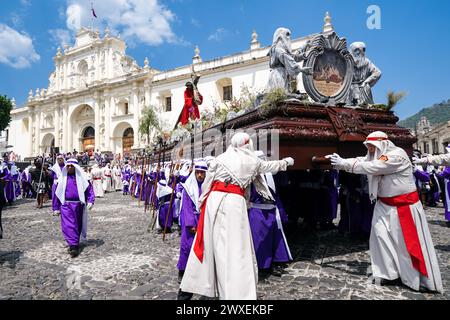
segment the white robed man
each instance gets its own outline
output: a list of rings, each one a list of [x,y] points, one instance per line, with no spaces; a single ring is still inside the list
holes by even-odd
[[[226,152],[208,162],[208,169],[200,197],[201,211],[193,246],[190,253],[183,279],[180,286],[180,294],[187,293],[193,293],[225,300],[255,300],[257,296],[256,291],[258,275],[257,264],[247,211],[247,203],[250,192],[250,186],[253,181],[258,193],[267,199],[274,200],[266,185],[261,180],[261,174],[268,172],[286,171],[288,166],[295,162],[292,158],[275,161],[263,161],[256,156],[253,147],[252,141],[249,135],[241,132],[234,135]]]
[[[94,189],[95,197],[100,198],[104,197],[104,193],[102,179],[103,181],[103,175],[102,171],[99,167],[98,164],[94,164],[91,171],[92,183]]]
[[[114,187],[115,191],[118,191],[123,189],[122,176],[122,172],[119,166],[117,165],[115,165],[112,171],[113,178],[114,182]]]
[[[418,291],[422,288],[442,293],[443,289],[440,271],[435,251],[424,211],[418,195],[413,175],[412,164],[406,152],[393,144],[385,133],[378,131],[370,134],[364,143],[368,150],[367,156],[351,159],[343,159],[337,154],[327,156],[336,169],[344,170],[351,173],[367,175],[369,184],[369,195],[372,201],[376,201],[373,217],[369,243],[371,260],[371,267],[375,284],[395,284],[400,281],[412,289]]]
[[[112,175],[112,171],[110,167],[110,166],[109,162],[102,170],[103,174],[103,190],[106,192],[111,192],[113,191],[112,182],[113,184]]]

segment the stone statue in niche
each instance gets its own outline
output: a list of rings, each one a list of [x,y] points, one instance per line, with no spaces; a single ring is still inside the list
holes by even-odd
[[[49,91],[53,91],[55,89],[56,83],[56,72],[55,72],[51,73],[51,74],[49,78]]]
[[[350,52],[354,61],[354,70],[352,82],[347,103],[354,106],[358,105],[365,106],[370,104],[374,104],[372,93],[372,88],[379,80],[382,74],[380,70],[366,57],[366,45],[362,42],[355,42],[350,45]]]
[[[272,46],[269,51],[270,60],[269,64],[271,69],[269,79],[266,88],[266,92],[268,92],[279,88],[284,89],[287,94],[292,94],[291,86],[291,82],[296,80],[298,75],[301,73],[312,74],[312,68],[303,68],[301,63],[305,58],[305,52],[306,46],[294,53],[291,46],[291,30],[284,28],[278,28],[274,33]]]

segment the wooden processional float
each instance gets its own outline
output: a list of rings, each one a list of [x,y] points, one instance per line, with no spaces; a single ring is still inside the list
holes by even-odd
[[[188,159],[201,158],[210,155],[216,156],[227,149],[232,134],[231,130],[242,130],[253,134],[252,138],[255,150],[259,149],[267,152],[268,160],[280,159],[290,156],[295,159],[295,165],[288,170],[323,169],[331,169],[329,162],[324,156],[335,152],[344,157],[354,157],[366,155],[367,151],[363,144],[368,134],[375,131],[382,131],[388,134],[390,140],[398,146],[404,148],[411,156],[416,138],[412,136],[408,129],[397,126],[399,119],[393,112],[375,106],[363,98],[382,74],[375,66],[376,74],[372,74],[373,83],[368,87],[359,86],[354,75],[356,69],[354,59],[358,59],[358,53],[362,45],[365,59],[365,45],[361,43],[352,44],[348,50],[345,38],[340,38],[334,32],[326,34],[322,33],[313,38],[302,50],[304,57],[303,66],[311,69],[311,74],[303,73],[303,84],[308,97],[300,100],[298,95],[288,93],[288,99],[268,108],[256,108],[237,117],[203,131],[196,136],[192,135],[181,148],[181,144],[166,145],[155,150],[152,155],[153,161],[157,161],[158,153],[164,153],[164,161],[172,161],[174,157]],[[360,98],[354,100],[355,95]],[[357,70],[359,75],[362,70]]]

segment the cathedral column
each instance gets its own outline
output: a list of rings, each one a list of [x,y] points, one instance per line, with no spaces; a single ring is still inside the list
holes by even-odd
[[[98,92],[97,91],[94,95],[94,110],[95,128],[94,126],[95,134],[95,149],[101,149],[100,140],[100,105],[99,101],[100,97]]]
[[[105,105],[104,119],[105,123],[105,138],[104,136],[105,142],[105,147],[106,151],[111,151],[111,134],[110,130],[111,124],[110,99],[110,94],[108,89],[106,89],[104,93]]]
[[[35,144],[35,150],[36,154],[41,154],[41,115],[41,111],[39,110],[38,109],[35,115],[36,115],[36,128],[35,135],[36,139]]]
[[[69,132],[71,132],[71,126],[70,122],[68,118],[69,117],[68,112],[68,106],[67,101],[63,101],[62,105],[63,111],[63,123],[62,148],[61,152],[69,152]]]
[[[55,134],[54,133],[55,139],[55,147],[60,147],[60,137],[59,133],[60,129],[60,119],[59,115],[60,115],[59,111],[59,107],[58,102],[55,102],[54,118],[54,122]]]
[[[140,146],[139,131],[139,102],[138,98],[139,89],[137,83],[133,84],[132,92],[132,96],[133,116],[133,124],[134,138],[134,142],[133,149],[139,148]]]
[[[30,111],[28,117],[28,139],[29,143],[28,148],[28,154],[30,157],[34,156],[33,134],[33,119],[34,111]]]
[[[145,100],[144,107],[148,107],[150,106],[151,92],[151,82],[150,80],[146,80],[144,83],[144,94]]]

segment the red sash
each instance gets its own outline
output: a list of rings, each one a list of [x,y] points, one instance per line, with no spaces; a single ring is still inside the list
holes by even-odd
[[[103,178],[95,178],[94,176],[93,180],[101,180]]]
[[[223,182],[215,180],[213,183],[210,190],[206,196],[202,204],[201,209],[200,215],[197,228],[197,235],[196,240],[194,246],[194,251],[200,262],[203,262],[204,244],[204,235],[203,231],[204,227],[204,215],[205,215],[207,199],[212,191],[217,191],[221,192],[237,194],[237,195],[244,196],[245,191],[240,187],[236,185],[230,184],[227,185]]]
[[[397,210],[406,246],[409,254],[410,254],[413,266],[417,270],[424,276],[428,277],[424,258],[414,220],[409,206],[418,202],[419,202],[419,196],[416,191],[411,193],[389,198],[378,198],[381,202],[387,205],[397,207]]]

